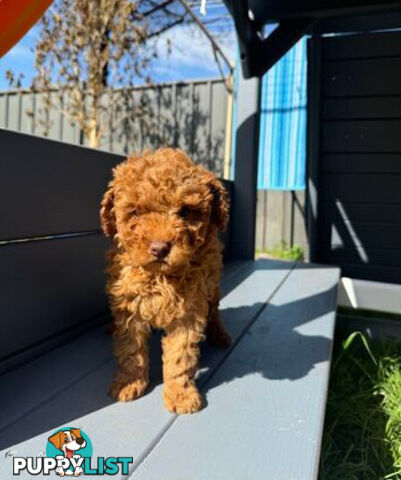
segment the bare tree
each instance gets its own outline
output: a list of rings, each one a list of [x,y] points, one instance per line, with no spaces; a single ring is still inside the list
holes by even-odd
[[[81,131],[90,146],[98,147],[105,132],[110,132],[110,116],[113,109],[114,120],[112,124],[113,129],[117,129],[120,122],[127,122],[127,116],[135,117],[141,114],[144,105],[135,105],[133,95],[129,96],[129,87],[145,75],[149,62],[157,56],[156,41],[148,41],[148,22],[141,14],[141,0],[57,0],[46,13],[40,22],[36,51],[35,67],[37,72],[32,86],[35,91],[49,92],[45,99],[46,108],[59,108],[71,122],[79,125]],[[113,92],[121,86],[120,92],[127,91],[124,108],[112,108],[115,98]]]
[[[41,126],[45,135],[49,133],[52,123],[50,111],[54,109],[59,110],[73,125],[77,125],[81,133],[80,143],[85,143],[92,147],[99,147],[106,134],[110,139],[123,139],[126,145],[134,145],[138,139],[153,134],[160,129],[155,128],[149,96],[136,94],[132,87],[136,84],[150,81],[147,75],[151,62],[156,58],[160,42],[166,41],[168,53],[172,47],[165,32],[178,25],[194,24],[194,18],[186,4],[175,0],[55,0],[40,22],[35,50],[35,65],[36,73],[32,85],[33,92],[41,92],[35,115],[35,123]],[[8,70],[6,74],[11,87],[20,88],[23,76]],[[35,112],[26,112],[33,116]]]

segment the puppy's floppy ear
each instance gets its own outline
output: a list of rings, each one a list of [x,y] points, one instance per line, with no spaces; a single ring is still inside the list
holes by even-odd
[[[113,238],[117,232],[116,226],[116,222],[114,208],[114,191],[113,182],[109,182],[109,187],[104,196],[101,203],[101,209],[100,213],[101,225],[103,231],[108,238]]]
[[[220,231],[225,231],[228,222],[229,214],[229,205],[227,192],[223,185],[217,178],[215,178],[208,183],[210,189],[213,195],[212,204],[211,222],[215,224]]]
[[[70,429],[71,433],[73,433],[77,438],[81,438],[81,433],[80,429],[72,428]]]
[[[61,447],[63,444],[63,442],[65,434],[63,431],[60,431],[48,438],[48,441],[52,443],[55,447],[57,449],[61,449]]]

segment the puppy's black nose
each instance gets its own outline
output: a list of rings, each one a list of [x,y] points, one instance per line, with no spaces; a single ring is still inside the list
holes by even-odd
[[[82,438],[76,438],[76,443],[77,441],[78,445],[82,445],[83,444],[85,440]]]
[[[151,254],[159,260],[160,260],[166,257],[169,253],[171,249],[171,244],[168,242],[155,241],[150,244],[149,250]]]

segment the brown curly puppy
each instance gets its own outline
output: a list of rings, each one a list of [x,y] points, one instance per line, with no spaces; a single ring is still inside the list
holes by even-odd
[[[217,230],[224,230],[228,219],[228,205],[226,191],[213,173],[194,163],[180,150],[167,148],[129,158],[114,169],[114,177],[102,201],[101,216],[102,228],[106,235],[114,239],[114,246],[109,253],[108,280],[107,289],[114,318],[114,352],[119,366],[109,392],[120,401],[131,400],[143,395],[148,383],[148,356],[147,339],[152,328],[163,329],[164,334],[162,342],[163,352],[164,403],[171,412],[190,413],[201,409],[202,400],[194,381],[199,355],[199,342],[206,336],[211,343],[220,347],[228,347],[230,340],[221,323],[218,310],[220,294],[219,285],[222,262],[221,246],[217,236]]]

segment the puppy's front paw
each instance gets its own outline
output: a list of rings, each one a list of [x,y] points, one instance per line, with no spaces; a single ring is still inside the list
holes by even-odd
[[[148,383],[146,380],[141,379],[133,380],[121,375],[117,374],[114,380],[109,389],[109,394],[115,399],[122,402],[125,402],[133,400],[143,395],[147,387]]]
[[[180,386],[173,386],[169,387],[165,386],[163,393],[164,403],[167,409],[173,413],[184,414],[194,413],[198,411],[202,408],[203,404],[202,398],[195,385],[190,385],[186,387]]]

